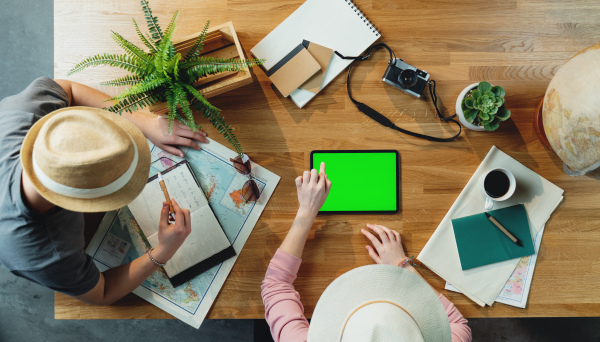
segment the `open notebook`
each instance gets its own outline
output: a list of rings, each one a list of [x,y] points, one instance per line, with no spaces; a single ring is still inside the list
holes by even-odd
[[[235,252],[221,226],[215,216],[202,190],[187,161],[183,160],[161,173],[170,196],[175,199],[181,208],[191,210],[192,231],[172,258],[163,269],[174,287],[182,284],[208,269],[234,256]],[[165,198],[156,175],[151,177],[141,194],[132,202],[128,206],[138,224],[152,247],[156,247],[158,243],[158,225],[163,202]]]
[[[257,58],[266,60],[263,66],[267,71],[272,68],[305,40],[338,52],[345,56],[358,56],[379,38],[380,34],[377,30],[351,0],[307,0],[294,12],[255,46],[251,49],[251,53]],[[328,67],[324,68],[324,77],[319,88],[309,90],[305,87],[301,87],[291,92],[290,96],[296,105],[301,108],[348,66],[353,61],[340,59],[337,55],[333,55]]]

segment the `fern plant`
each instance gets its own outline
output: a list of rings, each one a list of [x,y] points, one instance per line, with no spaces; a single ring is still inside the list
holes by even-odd
[[[112,37],[126,54],[99,54],[86,58],[69,71],[68,76],[94,66],[106,66],[117,67],[128,71],[132,74],[117,79],[100,83],[106,86],[131,86],[126,91],[106,101],[119,100],[107,109],[118,114],[125,112],[130,113],[139,109],[165,101],[168,109],[169,133],[171,133],[174,122],[178,120],[195,131],[200,128],[194,121],[193,111],[201,112],[226,139],[242,157],[243,150],[232,129],[226,122],[219,109],[210,104],[193,84],[203,77],[220,72],[239,71],[245,68],[262,64],[265,60],[253,60],[225,59],[200,56],[210,21],[208,21],[192,46],[184,56],[177,52],[172,41],[178,15],[177,10],[163,33],[157,18],[153,16],[148,0],[140,0],[148,27],[149,33],[142,34],[134,18],[133,23],[138,36],[147,49],[147,51],[135,45],[113,30]]]

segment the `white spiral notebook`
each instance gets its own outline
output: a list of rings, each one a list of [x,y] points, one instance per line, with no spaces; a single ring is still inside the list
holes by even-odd
[[[266,60],[263,66],[267,71],[281,60],[291,51],[305,40],[312,42],[337,51],[345,56],[358,56],[379,39],[380,34],[367,17],[349,0],[307,0],[294,12],[255,46],[251,49],[251,53],[257,58]],[[326,71],[320,91],[347,67],[352,61],[334,56]],[[289,95],[296,105],[301,108],[314,97],[317,93],[298,88]]]

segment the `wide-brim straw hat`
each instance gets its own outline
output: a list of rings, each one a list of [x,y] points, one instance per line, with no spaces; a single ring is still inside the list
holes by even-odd
[[[340,276],[329,285],[321,296],[315,308],[309,328],[308,342],[351,341],[374,341],[447,342],[452,341],[448,317],[440,300],[429,285],[420,277],[401,267],[389,265],[370,265],[356,268]]]
[[[117,114],[101,109],[85,107],[67,107],[53,112],[45,116],[33,125],[25,137],[21,150],[21,160],[24,171],[36,189],[45,199],[58,206],[72,211],[83,212],[99,212],[119,209],[134,200],[143,189],[148,179],[150,164],[150,153],[147,141],[143,134],[134,124]]]

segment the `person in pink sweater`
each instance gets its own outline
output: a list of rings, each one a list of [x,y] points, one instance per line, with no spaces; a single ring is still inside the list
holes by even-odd
[[[365,247],[376,265],[358,267],[340,276],[329,285],[317,303],[310,326],[304,315],[304,310],[300,297],[293,284],[300,266],[303,249],[315,217],[326,199],[332,184],[325,172],[325,165],[321,164],[320,171],[306,171],[295,180],[298,194],[299,208],[295,219],[286,237],[270,262],[261,287],[266,319],[275,342],[308,341],[427,341],[467,342],[473,340],[466,320],[451,302],[427,283],[413,266],[412,259],[407,258],[402,248],[400,234],[384,226],[369,224],[361,231],[374,245]]]

